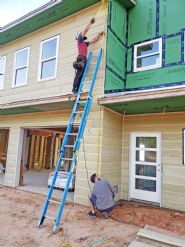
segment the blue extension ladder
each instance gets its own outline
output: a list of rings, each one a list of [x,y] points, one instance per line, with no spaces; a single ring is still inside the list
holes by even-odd
[[[54,225],[53,232],[57,232],[58,228],[62,215],[66,200],[71,180],[72,180],[73,173],[80,146],[87,120],[90,110],[92,102],[92,97],[93,99],[92,93],[97,75],[98,70],[102,56],[102,48],[99,53],[90,86],[87,99],[85,100],[80,100],[80,95],[82,92],[83,87],[85,83],[85,79],[91,62],[92,56],[92,52],[90,52],[88,57],[86,66],[83,75],[81,82],[76,98],[73,108],[68,126],[65,135],[60,151],[60,155],[49,191],[43,209],[38,226],[39,228],[44,222],[45,218],[54,220]],[[51,199],[58,173],[60,171],[61,165],[64,160],[71,160],[71,165],[63,195],[61,201],[62,202],[56,202],[60,204],[56,218],[53,218],[46,215],[48,208],[50,202],[55,202],[55,201]],[[79,125],[77,134],[73,132],[74,125],[76,127],[75,118],[81,115],[80,123],[78,122]],[[73,148],[73,157],[65,157],[64,155],[67,147]],[[74,145],[68,145],[70,135],[71,136],[76,136],[76,139]],[[78,109],[83,105],[84,109],[79,111]]]

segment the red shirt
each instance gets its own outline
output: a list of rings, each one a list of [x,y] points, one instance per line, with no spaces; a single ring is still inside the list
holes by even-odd
[[[77,39],[78,43],[77,41],[78,51],[79,55],[87,57],[88,49],[89,42],[85,42],[83,38],[81,32],[78,37],[78,41]]]

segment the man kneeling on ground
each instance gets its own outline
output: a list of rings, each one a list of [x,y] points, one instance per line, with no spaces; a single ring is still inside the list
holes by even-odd
[[[104,215],[107,219],[110,215],[110,211],[111,212],[115,205],[114,197],[115,195],[115,191],[114,187],[110,184],[110,182],[104,179],[100,179],[95,172],[92,176],[91,174],[90,181],[95,184],[94,185],[92,192],[89,198],[89,202],[91,209],[90,213],[89,211],[89,216],[91,216],[96,217],[96,213],[95,209],[96,209],[101,212],[103,212]]]

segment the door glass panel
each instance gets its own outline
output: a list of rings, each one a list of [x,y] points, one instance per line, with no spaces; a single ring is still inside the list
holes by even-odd
[[[156,192],[156,181],[151,180],[143,179],[136,178],[135,181],[135,189],[143,190],[148,191]]]
[[[152,162],[156,163],[156,151],[146,151],[143,149],[144,150],[140,149],[142,150],[136,150],[136,161],[148,162]]]
[[[142,147],[147,148],[156,148],[157,146],[156,137],[136,137],[136,147],[138,148]]]
[[[144,165],[136,164],[136,172],[135,170],[136,175],[144,176],[155,177],[156,177],[156,166],[152,166]]]

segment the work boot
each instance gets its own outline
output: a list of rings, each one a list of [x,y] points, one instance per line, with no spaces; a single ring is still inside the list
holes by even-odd
[[[97,217],[96,212],[93,212],[91,211],[87,214],[92,217],[96,217],[96,215]]]
[[[103,212],[103,216],[107,219],[110,217],[110,213],[108,212]]]

